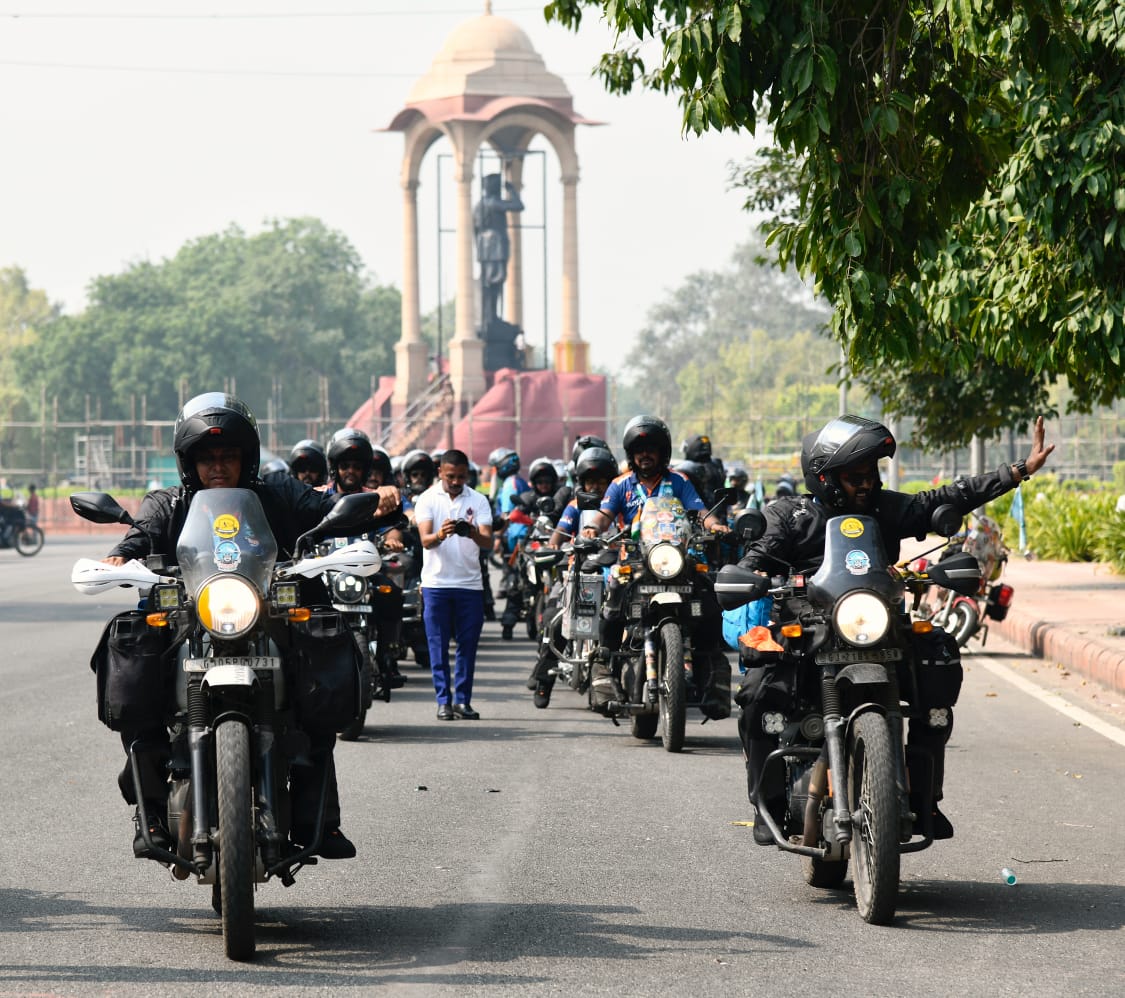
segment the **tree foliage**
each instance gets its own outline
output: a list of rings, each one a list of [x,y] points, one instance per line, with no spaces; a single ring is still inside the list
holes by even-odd
[[[17,364],[19,354],[33,349],[58,316],[58,307],[50,303],[44,291],[31,288],[23,270],[17,267],[0,268],[0,425],[4,430],[4,444],[11,442],[10,424],[26,394]]]
[[[852,371],[874,370],[893,362],[933,372],[973,370],[984,358],[1039,379],[1066,376],[1083,408],[1115,397],[1125,386],[1125,14],[1118,0],[910,0],[874,5],[865,0],[553,0],[546,16],[577,29],[585,7],[597,9],[619,33],[616,49],[604,56],[598,69],[610,90],[627,92],[639,84],[678,94],[688,130],[771,128],[776,148],[745,173],[751,204],[771,212],[770,241],[779,261],[815,277],[817,289],[834,304],[833,332],[846,347]],[[660,46],[654,59],[645,47],[654,39]]]
[[[149,413],[167,419],[178,410],[181,392],[233,389],[261,414],[271,399],[290,415],[318,414],[321,376],[327,379],[334,412],[352,412],[369,393],[372,376],[393,371],[393,345],[399,333],[400,305],[398,290],[376,285],[364,276],[360,259],[345,237],[312,218],[272,222],[259,234],[249,235],[237,227],[187,243],[174,257],[157,263],[138,263],[119,274],[94,279],[86,312],[54,322],[33,347],[18,354],[25,385],[60,398],[60,416],[81,419],[87,395],[99,399],[103,418],[128,416],[131,403],[146,395]]]

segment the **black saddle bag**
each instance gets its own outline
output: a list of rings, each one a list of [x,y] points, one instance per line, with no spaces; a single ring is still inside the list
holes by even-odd
[[[173,674],[170,651],[173,643],[168,628],[147,625],[145,611],[133,610],[117,614],[106,625],[90,663],[96,677],[98,719],[113,731],[149,726],[162,721],[168,709],[173,691]]]

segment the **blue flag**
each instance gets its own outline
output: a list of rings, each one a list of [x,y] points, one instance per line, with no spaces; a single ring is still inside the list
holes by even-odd
[[[1010,509],[1010,515],[1019,527],[1019,538],[1018,545],[1021,552],[1027,552],[1027,540],[1022,488],[1017,487]]]

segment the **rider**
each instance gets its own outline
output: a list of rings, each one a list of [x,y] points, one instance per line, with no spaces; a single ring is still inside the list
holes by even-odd
[[[725,478],[725,472],[722,462],[713,456],[712,442],[708,435],[697,434],[686,440],[681,444],[684,460],[699,465],[702,489],[697,486],[700,496],[709,507],[713,504],[713,497],[716,490],[721,487]]]
[[[618,476],[610,485],[590,526],[583,529],[584,535],[595,536],[620,516],[627,525],[636,523],[646,499],[658,495],[679,499],[685,510],[704,511],[706,507],[686,475],[669,468],[672,446],[668,427],[661,419],[650,415],[637,415],[625,426],[622,445],[631,471]],[[702,611],[693,636],[694,666],[703,691],[703,712],[712,719],[721,719],[730,715],[730,666],[722,652],[721,613],[711,581],[701,573],[697,578]],[[623,605],[626,587],[611,580],[602,612],[603,623],[597,662],[592,671],[591,687],[595,710],[607,714],[609,702],[623,700],[619,683],[620,663],[614,660],[623,640],[625,619]],[[709,514],[703,520],[702,527],[717,533],[728,533],[728,526],[717,517]]]
[[[1026,460],[1000,467],[996,472],[959,480],[948,486],[911,495],[882,489],[877,461],[894,456],[896,440],[883,424],[852,415],[837,417],[804,438],[801,459],[808,495],[777,499],[765,508],[766,528],[764,535],[749,545],[740,566],[772,574],[812,573],[824,559],[825,524],[830,517],[848,513],[872,516],[877,522],[889,564],[898,560],[901,539],[926,537],[934,509],[948,503],[964,514],[1018,486],[1041,468],[1055,446],[1045,447],[1042,416],[1036,421],[1031,451]],[[769,806],[772,814],[785,794],[782,787],[761,785],[763,766],[777,739],[764,734],[760,718],[774,698],[791,696],[794,677],[791,669],[767,665],[750,669],[735,699],[743,709],[738,724],[746,759],[749,799],[756,809]],[[927,806],[932,809],[935,840],[953,836],[953,826],[937,807],[942,798],[945,746],[952,731],[952,709],[930,711],[935,727],[911,721],[909,743],[930,751],[934,761],[934,800],[911,799],[912,812],[921,816]],[[954,703],[961,683],[961,666],[955,643],[951,643],[954,676],[940,708]],[[755,842],[774,844],[764,822],[755,822]]]
[[[287,462],[290,474],[300,481],[313,487],[321,486],[326,483],[328,475],[328,467],[325,449],[316,441],[311,439],[300,440],[292,449]]]
[[[416,449],[404,455],[401,468],[407,490],[413,497],[417,497],[433,485],[437,476],[437,466],[432,456],[424,450]]]
[[[177,541],[194,497],[201,489],[238,487],[252,490],[259,497],[282,557],[292,557],[298,536],[317,525],[335,504],[337,498],[320,493],[289,477],[266,484],[259,479],[260,443],[255,419],[246,404],[231,395],[215,392],[199,395],[188,402],[176,418],[172,444],[182,485],[147,493],[132,528],[102,561],[117,567],[132,559],[159,553],[169,563],[175,562]],[[332,756],[335,737],[334,731],[309,731],[312,766],[295,766],[291,775],[292,837],[295,843],[311,843],[316,832],[312,825],[326,768],[329,793],[319,854],[325,858],[351,858],[356,850],[340,829],[339,803]],[[167,767],[170,751],[168,733],[161,713],[154,714],[149,721],[120,731],[126,752],[134,741],[142,743],[136,748],[151,836],[157,845],[168,849],[172,841],[164,821],[168,790]],[[382,490],[376,527],[388,520],[398,520],[398,490]],[[137,804],[129,761],[117,780],[126,802]],[[134,854],[139,857],[148,857],[138,806],[135,822]]]
[[[749,491],[749,476],[747,470],[739,465],[732,465],[727,476],[727,486],[736,490],[736,494],[731,503],[732,508],[741,509],[756,507],[753,494]]]
[[[529,687],[534,690],[534,703],[537,708],[547,708],[555,680],[551,670],[563,650],[559,643],[565,645],[560,629],[548,625],[558,613],[563,590],[562,582],[560,578],[554,584],[545,604],[543,616],[544,625],[539,637],[540,644],[539,655],[528,683]],[[598,446],[588,446],[579,455],[574,464],[573,472],[579,489],[603,497],[611,482],[617,473],[617,463],[609,449]],[[550,540],[550,547],[558,548],[578,535],[581,516],[577,499],[573,499],[564,509]]]
[[[510,556],[518,541],[529,533],[535,521],[536,510],[533,504],[529,509],[521,498],[527,491],[533,494],[532,503],[542,497],[553,496],[558,486],[559,476],[550,458],[541,457],[532,462],[528,474],[531,488],[523,493],[512,493],[506,514],[507,522],[505,533],[506,550]],[[509,556],[503,584],[507,599],[501,618],[502,638],[509,641],[513,636],[523,598],[522,585],[518,567]]]
[[[401,688],[407,681],[397,666],[396,651],[399,644],[403,605],[403,592],[383,571],[369,578],[369,589],[379,652],[378,670],[385,689]],[[375,464],[375,451],[367,435],[359,429],[346,427],[333,434],[326,454],[331,480],[322,491],[344,495],[363,492]],[[381,547],[388,552],[402,552],[405,548],[405,539],[400,523],[374,533],[381,534]],[[389,471],[389,459],[382,450],[380,465],[385,474]]]

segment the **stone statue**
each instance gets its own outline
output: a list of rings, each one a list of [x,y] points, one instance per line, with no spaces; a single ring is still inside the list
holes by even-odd
[[[500,302],[510,254],[507,213],[523,211],[524,206],[510,182],[503,182],[504,195],[501,191],[501,174],[490,174],[483,177],[483,193],[474,210],[473,222],[482,293],[481,329],[487,335],[488,328],[499,320]]]

